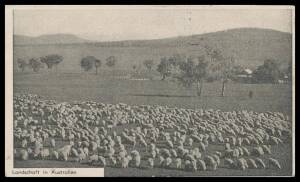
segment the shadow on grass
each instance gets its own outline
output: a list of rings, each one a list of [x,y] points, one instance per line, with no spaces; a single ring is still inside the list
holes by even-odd
[[[128,94],[126,95],[133,96],[148,97],[180,97],[187,98],[194,97],[196,96],[184,95],[169,95],[165,94],[167,95],[161,94]]]

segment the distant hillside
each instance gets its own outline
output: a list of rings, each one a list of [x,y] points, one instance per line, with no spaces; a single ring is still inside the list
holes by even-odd
[[[242,28],[238,29],[231,29],[229,30],[197,35],[151,40],[137,40],[106,42],[87,42],[75,36],[69,35],[65,35],[61,38],[57,35],[42,36],[37,38],[33,44],[32,39],[24,36],[20,37],[15,36],[15,58],[23,58],[27,59],[31,57],[38,57],[54,53],[60,54],[65,58],[60,69],[65,70],[73,70],[80,71],[79,62],[83,56],[92,55],[104,61],[109,56],[113,55],[117,57],[118,61],[117,68],[124,69],[132,69],[132,64],[142,65],[142,61],[146,59],[153,59],[157,65],[161,57],[170,56],[173,54],[198,55],[204,54],[204,45],[210,45],[208,46],[219,48],[225,56],[235,56],[240,65],[253,69],[262,64],[265,59],[276,59],[283,67],[287,67],[288,63],[292,60],[292,34],[268,29],[248,28]],[[24,42],[28,42],[29,38],[32,45],[25,45]],[[36,46],[38,43],[44,46]],[[22,46],[18,46],[22,42]]]
[[[33,37],[20,35],[14,35],[14,44],[17,45],[32,45],[51,44],[66,44],[83,43],[90,42],[90,41],[83,39],[71,34],[53,34],[49,35],[42,35],[37,37]]]

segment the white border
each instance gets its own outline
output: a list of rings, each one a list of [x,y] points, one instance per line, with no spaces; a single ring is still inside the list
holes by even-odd
[[[13,129],[12,125],[13,115],[13,107],[12,103],[13,93],[13,60],[12,62],[13,54],[13,10],[16,9],[30,10],[37,9],[43,10],[52,9],[74,9],[78,10],[87,9],[141,9],[197,9],[292,9],[292,15],[292,46],[293,50],[292,55],[292,65],[293,69],[292,74],[292,81],[293,85],[292,90],[292,116],[293,136],[292,140],[293,144],[293,150],[292,155],[293,159],[292,170],[292,176],[264,176],[267,177],[294,177],[295,175],[295,111],[295,6],[288,6],[250,5],[245,6],[237,5],[233,5],[229,6],[221,5],[155,5],[130,5],[132,6],[107,5],[46,5],[6,5],[5,8],[5,114],[5,177],[22,177],[22,175],[12,175],[13,165],[13,149],[12,147],[13,137],[12,133]],[[79,171],[77,175],[38,175],[38,177],[44,177],[48,176],[55,177],[97,177],[104,176],[104,168],[72,168],[71,170]],[[49,168],[27,168],[23,170],[33,169],[34,170],[52,170]],[[199,176],[202,177],[242,177],[240,176]],[[262,176],[246,176],[249,177],[264,177]],[[32,177],[32,175],[24,175],[28,177]],[[67,168],[63,168],[64,170],[68,170]],[[22,170],[20,167],[18,170]]]

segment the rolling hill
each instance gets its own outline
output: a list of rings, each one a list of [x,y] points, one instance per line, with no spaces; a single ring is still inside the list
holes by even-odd
[[[84,56],[92,55],[100,59],[104,62],[107,57],[113,55],[118,59],[117,69],[132,69],[132,64],[142,65],[142,61],[146,59],[153,59],[157,65],[161,57],[175,54],[196,55],[200,55],[204,53],[203,46],[208,45],[220,49],[225,56],[229,56],[233,55],[237,58],[237,62],[241,65],[252,69],[262,64],[265,59],[276,59],[283,67],[287,67],[288,63],[292,61],[292,34],[268,29],[250,28],[240,28],[238,29],[231,29],[223,31],[208,33],[204,34],[153,40],[132,40],[124,41],[102,42],[89,41],[78,37],[74,35],[64,34],[46,35],[34,38],[17,35],[14,38],[14,59],[20,58],[27,59],[34,57],[38,57],[50,54],[59,54],[63,56],[64,60],[60,66],[60,70],[75,72],[80,70],[79,61]],[[104,65],[102,69],[107,69]]]
[[[14,35],[14,44],[17,45],[36,45],[55,44],[65,44],[82,43],[91,42],[88,40],[83,39],[71,34],[52,34],[50,35],[42,35],[37,37],[33,37],[21,35]]]

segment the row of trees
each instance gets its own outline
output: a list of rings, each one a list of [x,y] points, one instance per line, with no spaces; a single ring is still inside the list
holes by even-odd
[[[25,69],[27,67],[31,68],[34,72],[39,72],[37,71],[41,70],[39,69],[44,67],[44,63],[46,65],[48,69],[52,69],[54,66],[57,71],[57,65],[63,61],[63,57],[59,55],[55,54],[51,54],[43,57],[37,58],[32,58],[27,61],[23,59],[20,59],[20,58],[17,60],[18,66],[21,69],[22,73]]]
[[[226,83],[230,80],[235,80],[238,75],[243,74],[245,69],[237,63],[235,58],[233,56],[225,57],[219,49],[215,49],[207,46],[206,45],[204,54],[200,56],[189,56],[187,57],[179,55],[175,55],[167,58],[163,57],[157,67],[157,71],[161,74],[163,81],[168,77],[175,78],[179,83],[186,87],[196,86],[197,90],[197,95],[201,96],[203,88],[203,82],[206,81],[212,82],[210,81],[220,80],[222,84],[221,89],[221,96],[225,96],[225,89]],[[264,61],[263,65],[257,67],[253,72],[250,78],[252,83],[278,83],[279,80],[283,80],[287,78],[291,79],[292,75],[292,67],[291,63],[287,69],[288,70],[282,70],[279,63],[275,60],[271,59],[268,59]]]
[[[205,54],[198,56],[189,56],[187,57],[179,55],[175,55],[168,58],[163,57],[157,67],[157,71],[162,75],[162,80],[164,80],[168,77],[172,77],[179,81],[183,86],[187,87],[191,87],[195,85],[197,89],[197,95],[201,96],[203,88],[203,82],[206,80],[214,81],[213,80],[222,80],[222,87],[221,96],[224,96],[225,92],[225,85],[229,79],[233,76],[237,67],[235,61],[233,57],[224,57],[219,49],[214,49],[210,47],[206,46],[205,49]]]
[[[278,62],[275,61],[277,60],[272,59],[268,59],[264,61],[263,65],[259,66],[253,73],[253,82],[258,83],[278,83],[278,80],[283,80],[287,79],[290,81],[291,81],[292,75],[292,66],[291,62],[286,70],[284,70],[280,69],[280,66]]]
[[[98,68],[100,68],[102,64],[101,60],[96,58],[93,56],[87,56],[83,58],[82,58],[80,62],[80,66],[82,67],[84,71],[89,71],[94,67],[95,67],[96,73],[97,75],[98,73]],[[116,57],[115,56],[111,56],[106,59],[106,66],[110,67],[114,67],[116,65],[117,61]]]

